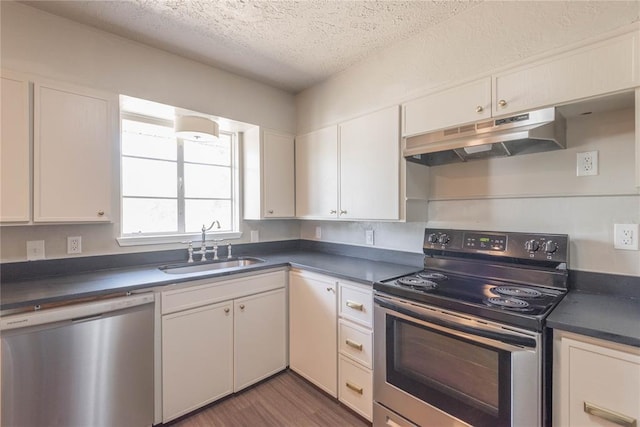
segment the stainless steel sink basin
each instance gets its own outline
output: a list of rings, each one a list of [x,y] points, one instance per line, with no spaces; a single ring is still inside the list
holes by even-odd
[[[260,263],[265,263],[264,259],[249,257],[241,257],[237,258],[227,259],[216,261],[212,261],[188,263],[167,265],[159,267],[160,270],[168,274],[184,274],[198,272],[216,271],[216,270],[240,268]]]

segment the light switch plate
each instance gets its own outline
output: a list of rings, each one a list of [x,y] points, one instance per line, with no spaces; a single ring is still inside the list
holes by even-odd
[[[251,230],[250,235],[250,239],[252,243],[260,242],[259,241],[259,231],[257,230]]]
[[[26,244],[27,256],[27,260],[40,260],[45,258],[45,253],[44,240],[39,240],[37,241],[27,241]]]
[[[368,245],[374,245],[374,230],[368,229],[369,230],[365,230],[365,243]]]

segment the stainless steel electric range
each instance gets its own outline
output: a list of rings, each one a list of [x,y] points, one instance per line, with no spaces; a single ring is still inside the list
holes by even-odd
[[[550,336],[545,327],[545,318],[564,296],[567,290],[568,239],[567,235],[433,229],[426,229],[424,240],[424,269],[413,274],[374,284],[374,426],[429,426],[546,426],[550,424],[550,401],[551,351]]]

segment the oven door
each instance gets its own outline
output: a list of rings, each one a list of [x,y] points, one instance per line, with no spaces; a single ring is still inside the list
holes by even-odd
[[[523,331],[459,314],[383,295],[376,295],[374,313],[374,400],[412,422],[422,426],[444,425],[451,426],[541,426],[541,372],[540,335],[534,332]],[[374,425],[384,425],[384,420],[374,420]]]

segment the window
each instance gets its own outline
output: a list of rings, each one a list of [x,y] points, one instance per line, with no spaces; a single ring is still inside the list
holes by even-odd
[[[158,243],[183,240],[185,234],[198,234],[203,225],[209,226],[214,220],[219,221],[221,228],[210,231],[225,235],[238,232],[237,183],[237,135],[221,129],[218,141],[208,142],[184,140],[175,137],[172,116],[149,107],[149,115],[134,101],[140,101],[141,105],[156,104],[123,96],[127,102],[122,102],[121,129],[121,244],[128,239],[138,242]]]

